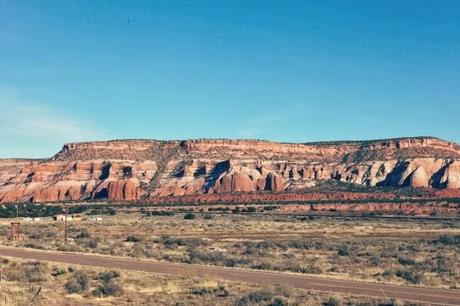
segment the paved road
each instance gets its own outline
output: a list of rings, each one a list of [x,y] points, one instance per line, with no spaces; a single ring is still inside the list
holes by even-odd
[[[168,263],[164,262],[142,261],[104,256],[74,253],[40,251],[0,246],[0,256],[6,256],[26,259],[92,266],[114,269],[120,269],[178,275],[193,277],[208,277],[226,280],[261,284],[266,285],[279,285],[290,286],[302,289],[309,289],[327,292],[342,293],[357,295],[363,295],[375,297],[388,297],[417,302],[422,302],[439,305],[460,305],[460,291],[415,287],[409,287],[383,284],[348,281],[290,274],[208,266]]]

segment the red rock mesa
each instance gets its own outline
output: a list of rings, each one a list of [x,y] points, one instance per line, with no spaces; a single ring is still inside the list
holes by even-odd
[[[299,194],[320,183],[330,181],[363,186],[420,187],[439,189],[460,189],[460,145],[431,137],[418,137],[369,141],[351,141],[296,144],[253,140],[212,139],[176,141],[136,140],[115,140],[66,144],[53,158],[39,160],[11,159],[0,160],[0,203],[21,202],[49,202],[106,199],[110,201],[157,201],[158,197],[171,197],[209,195],[249,195],[253,198],[259,194],[264,197],[279,193]]]

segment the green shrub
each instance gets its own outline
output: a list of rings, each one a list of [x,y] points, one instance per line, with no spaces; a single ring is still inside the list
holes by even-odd
[[[269,302],[274,298],[274,294],[271,290],[267,289],[262,289],[252,292],[251,292],[243,296],[237,301],[235,305],[237,306],[256,305]]]
[[[46,236],[46,235],[43,231],[36,229],[32,232],[33,233],[28,234],[28,238],[36,240],[38,240]]]
[[[205,239],[199,238],[180,238],[172,237],[168,235],[163,235],[161,237],[153,242],[157,243],[161,243],[166,246],[165,247],[173,249],[177,247],[178,246],[185,246],[191,248],[195,248],[199,246],[209,245],[208,244],[208,243]]]
[[[288,247],[292,247],[292,248],[308,250],[311,246],[310,242],[306,240],[293,240],[288,242]]]
[[[24,275],[22,272],[22,271],[15,270],[11,270],[6,272],[5,276],[8,281],[12,281],[17,282],[23,280]]]
[[[280,286],[278,286],[274,288],[274,290],[275,294],[281,296],[288,298],[292,295],[293,290],[292,287]]]
[[[406,280],[414,284],[419,284],[422,278],[422,275],[410,271],[404,270],[398,270],[395,275]]]
[[[155,256],[156,253],[154,251],[151,247],[148,247],[142,243],[136,243],[128,253],[128,256],[135,257],[133,258],[144,257],[151,258]]]
[[[92,207],[95,208],[90,210],[86,213],[89,215],[109,215],[111,216],[116,215],[116,210],[112,208],[108,207],[105,207],[101,208],[101,207],[96,205],[96,206]]]
[[[392,300],[391,298],[389,302],[384,304],[379,304],[382,306],[388,305],[389,306],[404,306],[405,304],[405,303],[397,299],[393,298]]]
[[[92,292],[94,296],[115,296],[119,295],[122,291],[121,287],[117,284],[111,280],[107,282],[103,282],[97,286],[97,288]]]
[[[372,256],[369,260],[370,264],[375,267],[379,266],[379,265],[381,262],[380,257],[376,256]]]
[[[198,249],[190,249],[189,252],[190,263],[199,263],[201,262],[214,264],[221,263],[226,259],[225,254],[219,251],[211,251],[211,252]]]
[[[29,282],[39,282],[44,280],[45,278],[45,271],[46,267],[45,264],[38,262],[29,262],[31,263],[27,263],[23,264],[23,269],[25,277]]]
[[[127,235],[126,241],[129,242],[140,242],[141,240],[141,238],[135,235],[129,235],[128,237]]]
[[[337,252],[339,256],[347,256],[349,255],[349,251],[348,246],[344,245],[343,245],[338,248],[338,252]]]
[[[35,241],[30,241],[32,242],[28,242],[24,244],[24,247],[28,248],[41,249],[45,249],[43,244]]]
[[[452,275],[455,275],[456,268],[455,259],[448,257],[440,255],[439,254],[436,258],[435,265],[431,270],[439,274],[446,273],[448,273]]]
[[[324,306],[338,306],[342,305],[342,301],[340,297],[338,296],[334,296],[330,297],[325,301],[323,303]]]
[[[266,261],[260,261],[262,262],[257,262],[251,265],[250,267],[251,269],[264,270],[274,270],[274,267],[270,262]]]
[[[398,262],[403,265],[415,265],[415,261],[412,259],[405,257],[398,257]]]
[[[25,217],[41,217],[52,216],[63,213],[62,207],[58,206],[46,205],[40,205],[29,203],[31,204],[19,204],[18,207],[19,211],[19,215]],[[12,204],[5,205],[0,205],[0,218],[11,218],[16,216],[16,205]]]
[[[68,293],[81,293],[85,291],[88,287],[88,283],[89,281],[88,277],[84,272],[80,271],[76,271],[68,280],[65,284],[64,287]]]
[[[382,272],[382,276],[385,277],[389,277],[394,274],[393,273],[391,270],[390,270],[385,270]]]
[[[216,288],[208,287],[193,287],[195,288],[191,288],[190,291],[191,294],[200,295],[205,295],[214,294]]]
[[[235,207],[235,208],[231,210],[233,214],[239,214],[241,211],[240,207]]]
[[[122,290],[120,286],[114,282],[114,279],[120,277],[120,273],[117,271],[105,271],[100,273],[99,273],[96,278],[96,279],[100,281],[100,283],[92,293],[95,296],[115,296],[120,294]]]
[[[191,220],[195,219],[195,215],[192,213],[187,213],[184,215],[184,219],[187,220]]]
[[[216,295],[222,297],[226,297],[230,294],[229,293],[225,286],[221,285],[217,286],[219,287],[195,287],[190,289],[190,293],[192,294],[199,295],[211,295],[209,294]]]
[[[280,297],[276,297],[272,302],[267,305],[270,306],[286,306],[290,304],[282,298]]]
[[[174,212],[168,211],[164,211],[158,210],[160,211],[156,211],[146,212],[145,215],[148,216],[173,216],[174,214]]]
[[[440,244],[448,246],[449,245],[455,245],[459,246],[460,244],[460,235],[451,236],[445,235],[441,236],[439,238],[432,241],[433,244]]]
[[[78,239],[85,238],[90,238],[91,235],[90,235],[89,231],[85,228],[81,230],[79,234],[74,237]]]
[[[67,272],[68,271],[64,268],[62,268],[54,267],[51,273],[52,276],[56,277],[60,275],[66,274]]]
[[[120,275],[121,274],[117,271],[105,271],[98,274],[96,279],[100,280],[104,282],[108,282],[112,280],[114,278],[118,278]]]
[[[95,249],[99,246],[99,240],[97,239],[89,239],[85,240],[84,244],[86,248]]]

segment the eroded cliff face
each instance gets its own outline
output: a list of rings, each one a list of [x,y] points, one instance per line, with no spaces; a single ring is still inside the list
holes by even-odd
[[[139,199],[141,193],[139,186],[141,182],[148,183],[157,171],[156,163],[152,161],[106,160],[86,160],[82,161],[60,161],[30,162],[22,167],[15,175],[9,175],[9,179],[4,182],[0,183],[0,202],[24,202],[29,201],[38,202],[73,201],[106,198],[116,201],[121,200],[133,201]]]
[[[365,186],[406,186],[442,189],[447,188],[460,189],[460,148],[457,144],[434,138],[425,137],[356,142],[339,142],[300,144],[293,144],[245,140],[199,140],[177,141],[135,140],[122,140],[66,144],[60,152],[48,160],[0,160],[0,202],[46,202],[106,199],[113,201],[126,201],[147,200],[152,197],[215,194],[279,192],[299,192],[316,185],[318,181],[333,180]]]

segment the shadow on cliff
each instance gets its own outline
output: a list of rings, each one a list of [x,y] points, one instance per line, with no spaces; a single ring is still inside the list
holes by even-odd
[[[229,160],[228,160],[217,163],[215,166],[208,176],[206,178],[204,186],[205,192],[208,193],[209,189],[214,186],[217,180],[221,175],[222,174],[230,169],[231,165]]]

